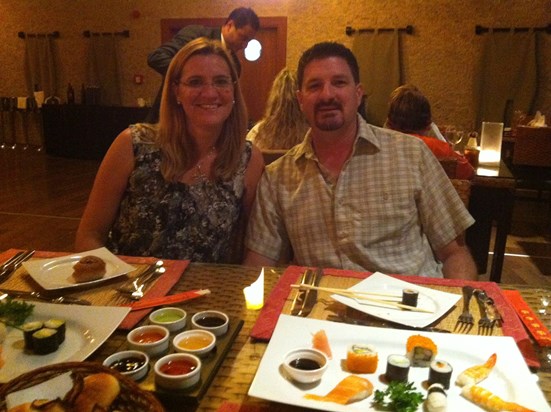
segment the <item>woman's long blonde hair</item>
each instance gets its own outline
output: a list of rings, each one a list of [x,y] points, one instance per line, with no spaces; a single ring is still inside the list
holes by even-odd
[[[273,82],[264,116],[259,126],[257,135],[254,140],[255,145],[262,149],[289,149],[302,141],[309,127],[303,114],[300,109],[296,95],[298,89],[296,73],[290,69],[284,68],[276,77]]]
[[[244,144],[247,130],[247,111],[238,80],[237,74],[231,58],[219,41],[206,38],[198,38],[188,43],[175,55],[170,64],[164,82],[160,110],[157,143],[161,149],[162,157],[160,169],[166,181],[176,181],[190,168],[196,163],[198,153],[195,143],[188,133],[186,125],[186,117],[181,106],[177,102],[176,91],[184,66],[190,57],[196,55],[216,55],[222,57],[229,66],[234,85],[234,103],[232,111],[224,123],[221,133],[216,142],[217,156],[213,164],[213,172],[215,180],[227,180],[234,174],[238,167]]]

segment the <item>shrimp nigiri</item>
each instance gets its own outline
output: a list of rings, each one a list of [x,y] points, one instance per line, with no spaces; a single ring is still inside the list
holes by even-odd
[[[490,391],[475,385],[467,385],[462,390],[461,395],[467,399],[482,407],[488,411],[497,412],[503,411],[516,412],[536,412],[532,410],[513,402],[508,402],[495,395]]]
[[[312,394],[306,394],[304,398],[326,402],[333,402],[344,405],[355,401],[359,401],[364,399],[371,395],[373,391],[373,385],[369,380],[355,375],[349,375],[338,383],[327,395],[323,396]]]
[[[494,352],[483,365],[476,365],[468,368],[460,374],[457,378],[455,383],[459,386],[473,385],[478,383],[485,379],[489,375],[496,363],[497,356]]]

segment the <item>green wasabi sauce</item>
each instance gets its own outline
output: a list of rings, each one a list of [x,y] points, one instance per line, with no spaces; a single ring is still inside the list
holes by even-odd
[[[174,322],[182,319],[182,316],[176,313],[172,312],[164,312],[154,317],[155,321],[165,323]]]

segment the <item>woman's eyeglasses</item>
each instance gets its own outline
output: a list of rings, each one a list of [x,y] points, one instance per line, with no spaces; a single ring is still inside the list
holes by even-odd
[[[201,78],[192,78],[185,81],[181,81],[177,83],[179,84],[196,91],[203,90],[208,86],[212,86],[217,90],[223,92],[231,91],[236,83],[230,78],[222,77],[224,78],[215,78],[212,82],[208,82]]]

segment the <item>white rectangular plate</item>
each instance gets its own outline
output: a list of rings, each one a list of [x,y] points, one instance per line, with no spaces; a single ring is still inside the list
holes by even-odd
[[[23,373],[39,367],[61,362],[83,361],[101,345],[114,331],[129,312],[131,308],[121,307],[88,306],[55,304],[36,302],[29,302],[35,306],[32,314],[27,320],[45,321],[52,318],[60,318],[66,320],[66,338],[57,351],[46,355],[36,355],[25,351],[22,331],[8,326],[8,333],[2,345],[2,357],[5,362],[4,366],[0,369],[0,382],[6,382]]]
[[[370,380],[375,389],[385,390],[387,386],[380,380],[386,369],[386,360],[389,354],[405,354],[407,337],[417,333],[404,330],[377,328],[344,324],[327,321],[281,315],[275,330],[262,359],[248,394],[255,397],[271,401],[326,411],[376,411],[372,404],[373,395],[361,401],[347,405],[305,399],[304,394],[311,393],[325,396],[345,377],[350,374],[343,369],[348,347],[352,344],[365,343],[374,345],[378,351],[379,361],[375,374],[365,374],[359,375]],[[536,382],[536,375],[531,374],[513,339],[509,337],[484,337],[480,336],[422,332],[421,334],[432,339],[438,347],[437,358],[448,361],[453,367],[451,385],[448,391],[448,412],[483,411],[472,403],[460,396],[460,388],[454,385],[455,380],[459,373],[471,366],[484,363],[492,353],[497,353],[497,364],[488,378],[479,384],[507,401],[512,401],[537,411],[543,412],[551,410]],[[319,383],[311,386],[296,384],[286,378],[282,371],[281,364],[287,351],[301,347],[311,347],[312,335],[322,329],[326,331],[333,355],[328,369]],[[425,397],[426,395],[421,382],[428,380],[428,368],[410,368],[409,379]],[[423,411],[422,404],[418,410]]]
[[[104,247],[93,250],[51,259],[30,260],[22,264],[33,279],[43,288],[47,290],[53,290],[83,286],[84,285],[93,285],[133,271],[135,268],[120,259]],[[82,257],[91,255],[96,256],[104,260],[106,264],[106,274],[101,278],[93,281],[77,283],[72,277],[73,267]]]
[[[378,272],[375,272],[369,277],[350,288],[347,290],[391,294],[401,297],[403,289],[413,289],[419,291],[417,307],[432,311],[432,313],[410,311],[367,301],[360,303],[354,299],[337,295],[332,295],[332,298],[344,304],[357,310],[376,317],[405,325],[416,327],[424,327],[436,321],[452,308],[462,296],[455,294],[440,291],[406,282]],[[373,296],[374,298],[383,299],[383,297]]]

